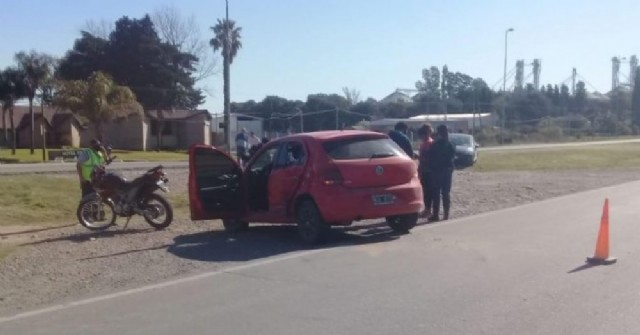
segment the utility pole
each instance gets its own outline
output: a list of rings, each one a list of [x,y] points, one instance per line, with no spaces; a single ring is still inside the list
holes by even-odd
[[[337,107],[335,110],[336,126],[336,130],[337,130],[341,129],[339,127],[339,110]]]
[[[574,95],[575,97],[576,83],[577,72],[576,68],[573,68],[572,75],[572,95]]]
[[[507,58],[507,41],[508,33],[514,31],[514,28],[510,28],[505,31],[505,45],[503,77],[503,89],[504,99],[502,104],[501,127],[500,135],[501,139],[501,144],[504,144],[504,134],[506,111],[506,80]]]
[[[301,133],[304,133],[304,117],[303,113],[301,109],[298,109],[298,111],[300,115],[300,129]]]
[[[227,145],[227,151],[231,154],[231,146],[230,103],[230,62],[229,58],[230,54],[229,27],[229,15],[228,0],[225,0],[226,8],[225,34],[224,59],[224,68],[226,75],[227,85],[225,85],[225,94],[224,109],[225,141]]]

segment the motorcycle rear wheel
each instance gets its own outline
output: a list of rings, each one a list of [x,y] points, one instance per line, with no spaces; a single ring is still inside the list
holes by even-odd
[[[145,220],[149,225],[158,230],[164,229],[172,223],[173,217],[173,210],[171,204],[162,196],[156,193],[152,193],[146,197],[141,207],[143,211],[143,216]],[[160,219],[163,215],[165,219]]]
[[[116,219],[116,215],[114,207],[112,203],[94,194],[83,199],[81,201],[78,206],[76,215],[78,220],[81,225],[90,230],[98,231],[100,230],[104,230],[115,224]]]

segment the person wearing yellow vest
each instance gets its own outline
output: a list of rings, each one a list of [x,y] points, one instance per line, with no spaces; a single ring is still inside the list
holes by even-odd
[[[105,163],[108,158],[107,152],[102,144],[99,140],[94,139],[90,143],[90,147],[85,149],[79,154],[76,165],[83,197],[94,192],[91,182],[91,173],[95,167],[99,166]]]

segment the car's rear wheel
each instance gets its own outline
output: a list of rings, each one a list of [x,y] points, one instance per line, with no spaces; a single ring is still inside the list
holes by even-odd
[[[298,206],[296,212],[296,219],[300,238],[307,244],[317,244],[325,242],[330,229],[330,226],[324,221],[319,210],[316,205],[312,200],[303,200]]]
[[[225,231],[230,232],[239,232],[247,230],[249,227],[249,223],[238,219],[223,219],[223,225],[225,229]]]
[[[387,223],[394,232],[403,233],[407,233],[416,226],[418,220],[419,214],[417,213],[410,214],[400,215],[387,217],[386,220]]]

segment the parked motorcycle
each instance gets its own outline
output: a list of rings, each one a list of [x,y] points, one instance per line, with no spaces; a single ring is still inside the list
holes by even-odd
[[[106,166],[110,164],[115,157],[102,165],[93,169],[91,176],[91,183],[95,192],[83,198],[77,208],[77,217],[81,225],[91,230],[103,230],[115,224],[116,217],[126,217],[127,221],[123,229],[127,227],[130,220],[134,215],[142,215],[146,222],[156,229],[160,230],[169,226],[173,219],[173,210],[171,204],[162,196],[155,192],[159,189],[165,192],[170,192],[167,186],[168,180],[162,165],[156,166],[140,176],[130,181],[113,172],[107,171]]]

